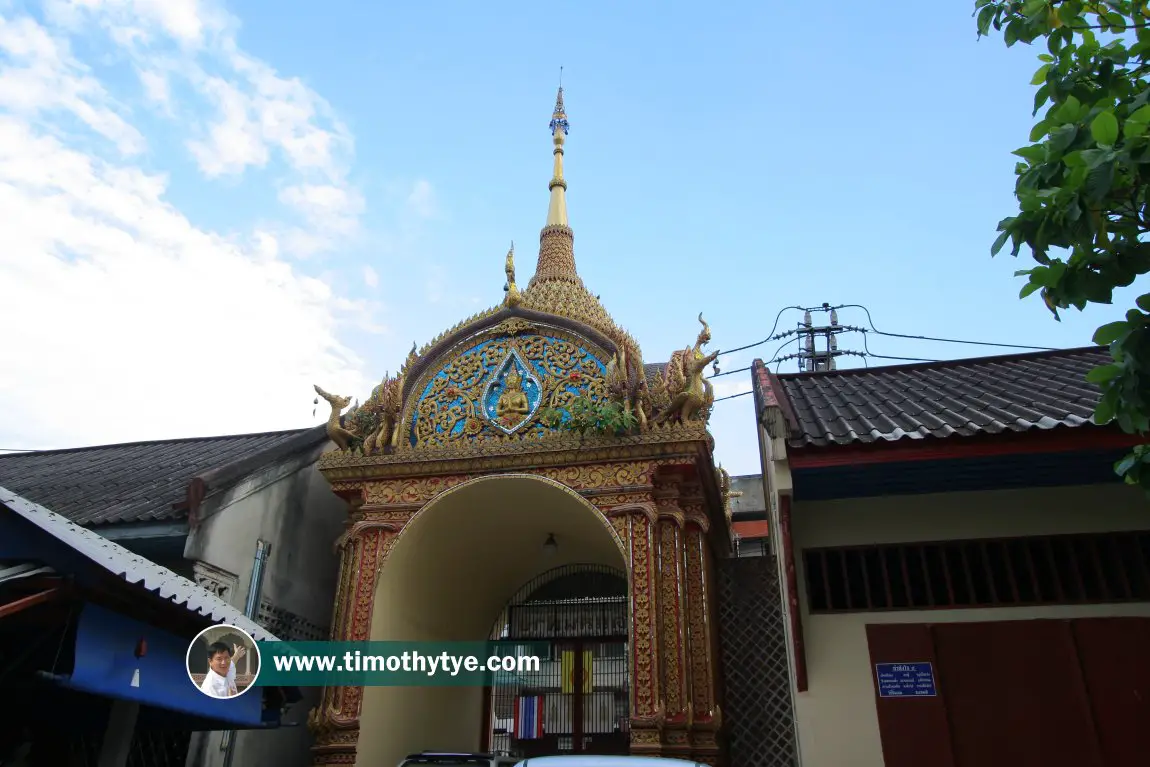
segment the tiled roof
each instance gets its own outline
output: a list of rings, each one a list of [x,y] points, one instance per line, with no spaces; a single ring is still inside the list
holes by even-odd
[[[773,375],[756,359],[753,379],[762,404],[778,404],[787,417],[791,446],[817,446],[945,437],[1071,427],[1089,424],[1100,395],[1098,387],[1084,380],[1087,372],[1111,359],[1105,347],[1088,347],[1047,352],[884,367],[812,373]]]
[[[251,464],[270,461],[274,456],[325,440],[322,427],[265,433],[155,441],[0,455],[0,484],[36,503],[44,504],[77,524],[92,526],[129,522],[142,522],[184,519],[187,510],[176,508],[186,500],[189,483],[196,477],[232,466],[257,468]]]
[[[133,553],[93,531],[79,526],[61,515],[21,497],[0,485],[0,506],[22,517],[96,564],[130,584],[134,584],[192,612],[209,618],[216,623],[225,623],[243,629],[254,639],[264,641],[279,641],[276,637],[246,617],[243,613],[192,581]]]

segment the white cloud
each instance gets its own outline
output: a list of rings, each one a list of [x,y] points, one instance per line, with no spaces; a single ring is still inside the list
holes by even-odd
[[[54,113],[69,113],[81,121],[90,129],[111,142],[124,154],[137,154],[143,150],[145,143],[141,134],[109,107],[110,96],[99,82],[90,75],[87,68],[73,58],[65,41],[54,39],[35,21],[27,17],[11,20],[0,16],[0,52],[5,56],[0,71],[0,108],[28,119],[49,119]]]
[[[275,255],[273,242],[264,234],[249,251],[197,228],[162,199],[163,181],[134,169],[105,164],[63,147],[54,137],[35,137],[27,127],[9,118],[0,118],[0,226],[11,236],[0,252],[0,281],[6,285],[6,300],[0,304],[0,325],[21,330],[6,337],[4,353],[8,360],[0,369],[0,396],[5,412],[23,415],[4,424],[18,447],[60,445],[91,439],[102,441],[282,428],[305,420],[313,382],[334,390],[363,391],[367,383],[358,372],[360,360],[336,339],[340,310],[357,308],[335,298],[326,284],[300,275]]]
[[[284,259],[294,236],[311,237],[314,250],[354,233],[365,202],[345,178],[350,138],[336,121],[315,122],[327,114],[321,99],[296,80],[285,80],[238,49],[224,15],[189,0],[55,0],[48,4],[47,27],[26,16],[0,18],[0,281],[5,287],[0,326],[11,329],[0,352],[0,412],[20,415],[0,421],[2,447],[32,448],[285,428],[314,424],[311,386],[358,396],[371,390],[360,359],[339,340],[344,325],[384,333],[372,319],[373,305],[336,294],[326,282],[303,274]],[[144,95],[177,111],[181,120],[200,113],[169,86],[178,72],[215,107],[197,141],[197,158],[205,172],[236,173],[282,159],[280,199],[300,225],[294,230],[267,223],[247,236],[223,236],[195,224],[167,200],[169,178],[130,163],[148,144],[129,120],[131,113],[73,54],[66,35],[90,34],[93,21],[116,41],[141,49],[166,43],[179,49],[175,58],[133,59]],[[207,56],[220,70],[208,76],[199,64]]]
[[[298,195],[299,188],[322,189],[338,194],[343,206],[337,209],[330,201],[304,210],[309,228],[295,227],[278,232],[284,252],[301,257],[331,251],[356,233],[365,206],[361,195],[346,178],[355,141],[322,97],[297,78],[283,77],[272,67],[240,50],[236,37],[239,23],[212,0],[48,0],[48,17],[76,35],[99,29],[106,32],[135,64],[145,96],[189,132],[185,144],[201,172],[210,179],[238,178],[251,169],[270,169],[278,160],[287,167],[286,187],[297,188],[296,196],[280,197],[297,212],[309,195]],[[178,112],[172,106],[172,88],[177,85],[186,85],[209,109]],[[422,217],[429,204],[428,189],[412,203],[411,216]]]
[[[365,265],[363,268],[363,276],[365,284],[369,287],[376,288],[379,280],[377,272],[369,265]]]
[[[139,70],[138,75],[147,97],[157,105],[166,110],[170,108],[171,97],[168,77],[162,72],[146,70]]]

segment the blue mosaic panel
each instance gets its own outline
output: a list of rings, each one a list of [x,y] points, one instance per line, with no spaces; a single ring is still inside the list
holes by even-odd
[[[508,434],[537,434],[548,430],[538,419],[548,407],[563,411],[565,404],[582,395],[597,399],[603,395],[606,364],[583,344],[555,336],[530,335],[483,340],[454,358],[433,376],[422,389],[409,422],[409,441],[412,446],[446,445],[462,441],[478,441]],[[500,417],[500,398],[504,400],[504,418]]]

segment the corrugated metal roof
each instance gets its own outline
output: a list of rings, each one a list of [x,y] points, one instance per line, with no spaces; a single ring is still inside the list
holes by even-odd
[[[56,574],[52,568],[33,562],[27,562],[25,563],[11,564],[0,568],[0,584],[38,575],[45,575]]]
[[[0,483],[27,498],[46,505],[77,524],[91,526],[115,523],[178,520],[186,517],[186,511],[174,508],[185,500],[189,482],[196,476],[257,454],[290,447],[290,443],[314,428],[276,432],[129,443],[59,450],[0,455]]]
[[[774,376],[762,373],[762,363],[757,360],[753,379],[763,402],[784,398],[793,416],[791,446],[819,446],[1041,430],[1090,424],[1101,390],[1084,379],[1089,370],[1111,359],[1105,347],[1086,348],[920,364]],[[767,391],[775,386],[782,391]]]
[[[244,629],[256,640],[281,641],[246,617],[243,613],[188,579],[152,562],[40,505],[23,498],[5,487],[0,487],[0,504],[27,520],[114,575],[215,622],[228,624]]]

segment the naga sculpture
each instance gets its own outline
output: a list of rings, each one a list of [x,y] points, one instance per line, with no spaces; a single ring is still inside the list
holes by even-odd
[[[614,356],[609,362],[606,369],[606,384],[608,397],[622,405],[625,412],[633,413],[641,431],[646,431],[648,427],[648,415],[649,399],[642,362],[638,348],[628,349],[629,344],[616,339],[617,348]]]
[[[330,404],[331,410],[326,426],[327,436],[337,445],[340,450],[348,450],[351,440],[359,437],[354,431],[344,428],[341,422],[340,412],[351,403],[353,398],[330,394],[317,385],[313,385],[316,393]]]
[[[505,270],[507,281],[505,287],[506,295],[504,305],[508,307],[513,307],[519,305],[522,301],[522,297],[515,281],[514,252],[514,243],[512,242],[506,257]]]
[[[693,347],[673,353],[664,373],[663,384],[670,401],[660,412],[655,420],[658,424],[671,418],[682,423],[691,420],[699,420],[700,413],[705,418],[714,402],[713,387],[704,376],[705,368],[719,356],[719,350],[705,355],[701,349],[711,340],[710,330],[701,313],[698,319],[703,326]]]
[[[362,449],[365,456],[376,452],[383,452],[389,447],[395,445],[398,439],[399,417],[402,406],[402,394],[405,376],[402,372],[394,378],[385,373],[383,381],[373,389],[372,394],[364,404],[358,421],[367,435],[364,439]]]

